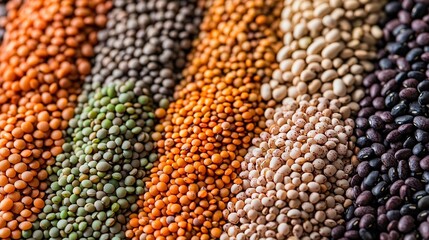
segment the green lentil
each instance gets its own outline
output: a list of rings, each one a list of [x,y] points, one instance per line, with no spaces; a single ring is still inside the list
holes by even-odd
[[[50,177],[51,182],[51,188],[45,203],[43,214],[39,214],[41,221],[39,227],[33,231],[25,234],[36,239],[42,239],[47,236],[51,239],[99,239],[103,236],[107,239],[119,238],[124,240],[127,217],[138,210],[135,194],[143,192],[144,184],[142,180],[146,175],[146,170],[151,164],[147,159],[156,160],[156,154],[152,153],[154,145],[150,136],[154,126],[154,117],[151,100],[146,96],[135,96],[134,90],[134,82],[130,81],[124,84],[116,82],[106,87],[102,87],[94,91],[88,89],[86,94],[90,100],[79,104],[76,110],[76,114],[67,132],[68,137],[63,147],[64,152],[57,157],[55,166]]]

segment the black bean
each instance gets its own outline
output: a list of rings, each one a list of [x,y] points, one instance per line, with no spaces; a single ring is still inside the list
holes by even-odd
[[[409,171],[407,162],[404,160],[402,160],[398,162],[398,166],[397,169],[398,173],[398,177],[404,180],[408,177],[410,173]]]
[[[360,217],[361,217],[366,214],[375,214],[375,209],[373,207],[369,206],[360,206],[356,208],[354,212],[355,216]]]
[[[410,232],[412,230],[416,227],[415,225],[415,221],[413,217],[409,215],[405,215],[404,217],[403,215],[399,221],[398,226],[398,230],[404,233]]]
[[[396,15],[401,9],[401,4],[398,2],[388,2],[390,3],[386,4],[385,9],[386,14],[392,15]]]
[[[406,185],[402,185],[404,186],[401,186],[399,193],[399,197],[405,201],[409,201],[410,198],[411,200],[411,194],[412,194],[410,189],[411,188]]]
[[[409,104],[409,110],[408,112],[414,116],[423,115],[427,112],[426,107],[421,105],[416,101],[415,101]]]
[[[374,186],[379,176],[379,172],[377,171],[373,171],[370,173],[364,178],[363,183],[365,186],[370,188]]]
[[[381,160],[384,165],[385,166],[390,168],[391,167],[395,166],[397,163],[397,162],[393,153],[392,152],[388,152],[386,153],[381,156]]]
[[[398,196],[393,196],[387,201],[386,206],[386,210],[391,210],[398,209],[401,204],[402,204],[403,200]]]
[[[382,229],[386,229],[390,221],[387,216],[386,214],[380,214],[379,216],[378,214],[377,223],[377,227],[381,228]]]
[[[428,210],[429,208],[429,196],[425,196],[421,198],[420,198],[418,202],[418,208],[421,210]]]
[[[383,145],[379,143],[374,143],[371,145],[371,149],[373,149],[374,153],[377,157],[379,157],[383,154],[385,153],[385,149],[384,145]]]
[[[393,107],[400,102],[400,98],[398,93],[394,92],[392,92],[388,94],[385,99],[385,106],[389,108],[392,108]]]
[[[413,191],[418,191],[423,189],[424,187],[421,181],[414,177],[410,177],[406,179],[405,184],[410,187]]]
[[[429,170],[429,156],[425,156],[427,157],[422,158],[420,162],[420,167],[424,170]]]
[[[364,229],[359,229],[359,236],[360,236],[362,240],[370,240],[374,239],[370,232],[368,230]]]
[[[396,124],[400,125],[411,123],[413,122],[413,116],[411,115],[403,115],[395,118],[395,122]],[[412,132],[413,129],[412,128],[408,131],[411,131],[406,133],[408,133]],[[399,126],[401,127],[403,126]]]
[[[359,218],[354,218],[350,220],[347,223],[346,228],[345,226],[346,230],[351,230],[360,228],[359,227]]]
[[[382,82],[386,82],[394,78],[398,71],[390,69],[385,69],[387,70],[383,70],[376,73],[377,78]]]
[[[398,172],[396,169],[397,168],[391,167],[393,168],[389,168],[388,173],[390,181],[393,182],[399,179]]]
[[[373,157],[374,156],[375,156],[374,150],[372,148],[368,147],[363,149],[358,153],[358,155],[357,156],[359,160],[365,160]]]
[[[412,62],[418,60],[420,56],[423,52],[423,49],[419,48],[415,48],[413,49],[412,49],[407,53],[405,58],[407,62]],[[409,75],[408,73],[408,76],[409,77],[412,77],[410,76]]]
[[[408,148],[413,148],[416,143],[417,145],[418,141],[412,136],[408,137],[405,141],[404,140],[403,147]]]
[[[425,146],[421,143],[419,143],[414,146],[412,151],[414,155],[419,156],[420,156],[420,157],[425,155],[426,153],[426,151]]]
[[[418,128],[415,132],[415,138],[418,142],[425,143],[429,142],[429,133],[423,130],[419,129]]]
[[[361,109],[358,113],[359,118],[356,122],[356,145],[361,148],[357,155],[360,163],[350,181],[353,182],[353,194],[355,198],[353,215],[349,211],[347,221],[359,219],[359,227],[363,233],[356,237],[356,229],[351,229],[344,234],[345,238],[350,237],[362,239],[369,237],[376,239],[421,239],[424,231],[429,240],[429,193],[429,139],[429,12],[429,0],[394,0],[386,4],[385,9],[387,16],[383,31],[384,39],[380,45],[380,50],[378,56],[378,70],[364,78],[363,84],[366,89],[366,95],[360,103]],[[376,219],[377,227],[371,227],[367,222],[367,218]],[[377,208],[377,213],[372,218],[365,215],[370,213]],[[364,231],[368,231],[369,236]]]
[[[393,220],[388,224],[387,229],[387,231],[391,232],[395,230],[397,230],[399,222],[398,220]]]
[[[425,91],[429,91],[429,80],[425,80],[425,81],[420,82],[418,86],[417,87],[418,91],[421,92]]]
[[[410,149],[405,148],[395,152],[395,155],[394,155],[396,159],[400,160],[404,160],[409,158],[410,156],[411,158],[412,152]]]
[[[425,221],[423,222],[422,222],[419,226],[418,230],[423,240],[424,239],[429,239],[429,222]]]
[[[407,77],[417,79],[419,81],[421,81],[425,79],[426,78],[425,74],[419,71],[410,71],[409,73],[408,71]]]
[[[370,164],[369,166],[369,162],[365,161],[363,162],[362,162],[358,165],[356,170],[358,175],[358,176],[362,177],[362,178],[366,176],[370,173],[371,169]]]
[[[344,235],[344,236],[346,239],[357,240],[361,238],[358,231],[356,230],[349,230],[351,231],[346,231]]]
[[[419,98],[419,104],[424,105],[429,104],[429,91],[424,91],[420,93]]]
[[[428,12],[427,7],[428,6],[422,3],[417,3],[413,8],[411,12],[411,16],[415,19],[417,19],[421,18],[427,14]]]
[[[386,137],[386,141],[390,143],[397,142],[397,141],[401,141],[401,137],[402,137],[401,133],[397,130],[394,130],[390,132]]]
[[[392,108],[391,113],[393,117],[396,117],[406,114],[408,110],[408,106],[403,102],[400,103],[396,105]]]
[[[416,216],[419,212],[419,210],[415,204],[406,204],[402,206],[400,210],[401,215],[409,215]]]
[[[399,195],[399,191],[401,186],[405,184],[404,180],[396,180],[390,187],[390,194],[393,195]]]
[[[371,159],[369,162],[369,165],[373,168],[378,168],[380,167],[382,163],[380,158],[373,158],[375,159]]]
[[[375,197],[379,197],[385,195],[389,189],[388,188],[388,183],[385,181],[381,181],[383,182],[379,182],[371,191],[372,193]],[[356,204],[358,204],[357,201],[356,199]],[[360,194],[359,197],[361,196]]]
[[[384,58],[379,61],[379,65],[381,69],[392,69],[394,68],[394,64],[393,63],[390,59],[386,58]]]
[[[370,190],[369,192],[368,190],[366,191],[364,191],[357,197],[356,202],[357,206],[361,206],[368,205],[372,200],[373,195]]]
[[[345,220],[348,221],[351,219],[352,219],[352,218],[354,214],[355,208],[353,205],[348,208],[347,209],[345,215]]]
[[[421,173],[422,171],[422,170],[420,166],[420,158],[416,156],[411,156],[409,159],[408,166],[409,164],[409,168],[413,175],[414,174]]]
[[[344,226],[340,225],[337,226],[332,229],[331,235],[333,239],[340,239],[344,234],[346,230]]]
[[[390,221],[398,220],[402,217],[401,216],[400,210],[391,210],[387,212],[386,215],[387,219]]]

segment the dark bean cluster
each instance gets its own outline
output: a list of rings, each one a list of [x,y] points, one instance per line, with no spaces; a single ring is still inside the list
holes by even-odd
[[[141,1],[131,0],[115,0],[106,29],[98,33],[100,44],[95,48],[96,56],[94,60],[93,74],[86,80],[91,82],[108,84],[116,80],[123,82],[131,80],[136,82],[135,91],[136,95],[146,94],[150,93],[156,103],[163,107],[168,106],[168,102],[172,97],[176,81],[181,79],[181,72],[186,62],[186,56],[192,45],[192,41],[198,30],[198,26],[201,19],[202,11],[197,4],[197,0],[182,0],[178,1],[156,0]]]
[[[357,145],[360,149],[357,155],[359,162],[355,174],[350,181],[351,189],[345,194],[354,200],[354,205],[346,211],[346,225],[335,228],[332,235],[336,239],[410,239],[429,239],[429,111],[428,107],[429,95],[429,1],[403,0],[401,1],[392,1],[384,7],[388,18],[383,29],[385,42],[379,56],[379,70],[363,79],[363,83],[367,90],[367,96],[360,101],[361,109],[356,120]]]

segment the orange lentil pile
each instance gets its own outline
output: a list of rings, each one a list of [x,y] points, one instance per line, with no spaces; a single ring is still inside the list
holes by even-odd
[[[147,192],[139,198],[138,204],[142,210],[138,215],[131,216],[127,237],[134,239],[179,239],[218,239],[222,232],[222,226],[226,221],[223,216],[223,212],[226,208],[226,203],[231,200],[230,186],[234,183],[239,183],[238,173],[242,162],[253,137],[265,127],[262,120],[264,107],[259,93],[260,84],[270,80],[273,71],[277,66],[275,55],[281,45],[278,36],[279,23],[283,0],[216,0],[210,7],[200,27],[201,31],[194,45],[194,51],[189,57],[189,64],[183,73],[184,79],[176,90],[175,99],[166,111],[159,109],[156,113],[158,117],[163,117],[162,126],[157,126],[157,130],[164,133],[157,144],[160,157],[146,182]]]
[[[93,55],[93,48],[97,40],[97,29],[107,22],[105,15],[111,4],[105,0],[29,0],[23,2],[18,9],[19,1],[8,4],[9,15],[4,39],[0,49],[0,239],[21,239],[22,231],[31,229],[33,223],[44,206],[44,193],[48,185],[46,181],[50,170],[49,166],[55,162],[55,156],[62,152],[63,130],[67,128],[68,120],[72,118],[80,84],[86,75],[90,73],[90,59]]]

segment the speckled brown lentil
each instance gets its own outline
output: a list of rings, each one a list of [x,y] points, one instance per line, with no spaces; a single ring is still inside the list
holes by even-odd
[[[347,179],[353,168],[351,162],[354,145],[352,136],[354,125],[353,120],[344,116],[339,113],[340,102],[323,98],[309,100],[311,96],[303,95],[297,101],[291,98],[284,99],[283,106],[275,108],[268,108],[265,112],[267,130],[261,133],[259,137],[252,140],[252,146],[241,165],[242,169],[240,176],[244,182],[234,184],[231,189],[232,193],[237,195],[237,200],[229,202],[224,214],[228,216],[228,222],[224,227],[225,232],[220,239],[280,239],[329,239],[332,228],[345,222],[342,218],[343,210],[352,204],[351,200],[345,199],[344,194],[349,186]]]

